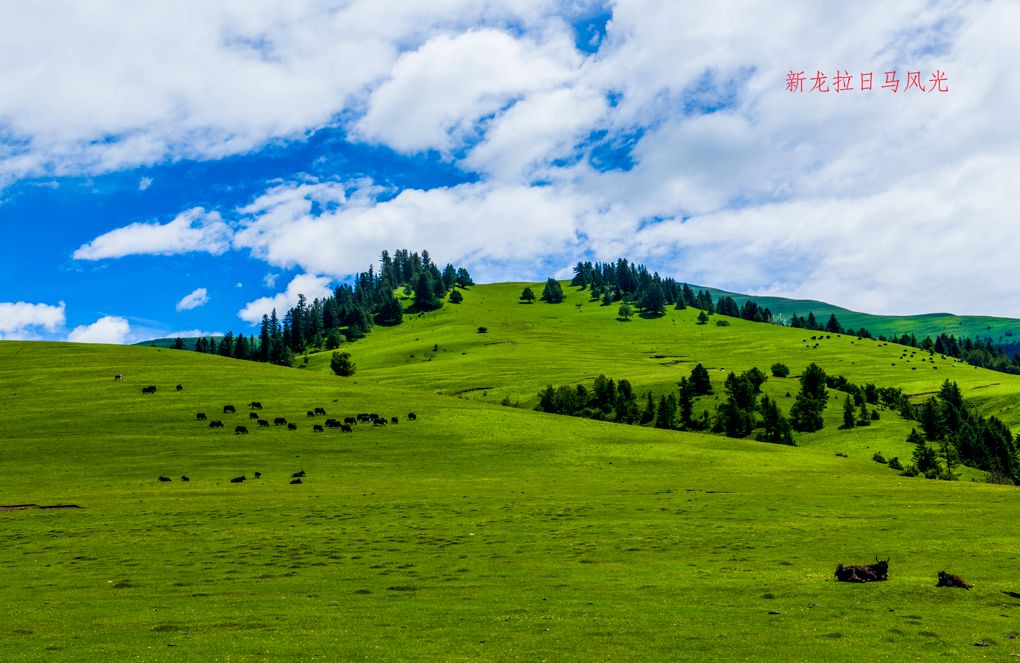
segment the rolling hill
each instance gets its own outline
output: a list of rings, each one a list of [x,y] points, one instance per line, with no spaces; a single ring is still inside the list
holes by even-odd
[[[463,300],[345,345],[359,368],[351,379],[331,375],[328,353],[311,354],[294,369],[158,348],[0,341],[0,512],[5,540],[0,559],[6,571],[1,639],[8,660],[309,658],[387,660],[805,660],[1003,659],[1020,651],[1015,637],[1020,539],[1010,526],[1018,489],[985,483],[971,470],[958,483],[906,478],[870,459],[875,450],[909,459],[911,424],[887,409],[871,427],[839,432],[839,393],[832,393],[824,430],[798,437],[798,448],[550,415],[531,410],[539,388],[589,382],[599,373],[632,381],[639,392],[663,393],[699,361],[709,368],[718,392],[726,373],[783,361],[797,374],[811,361],[859,383],[872,382],[923,396],[951,378],[980,409],[1018,427],[1020,379],[889,345],[730,319],[728,326],[697,325],[695,312],[670,310],[664,318],[617,321],[615,312],[570,289],[564,304],[518,304],[521,283],[467,288]],[[306,412],[317,406],[338,417],[371,411],[400,423],[315,433]],[[854,585],[834,582],[835,564],[867,562],[891,557],[889,582]],[[763,388],[788,409],[796,378],[770,378]],[[285,417],[299,429],[253,425],[246,404],[261,400],[263,418]],[[975,584],[972,591],[935,588],[936,571],[945,569]],[[227,424],[221,431],[195,419],[198,411]],[[249,435],[233,435],[234,425],[249,425]]]

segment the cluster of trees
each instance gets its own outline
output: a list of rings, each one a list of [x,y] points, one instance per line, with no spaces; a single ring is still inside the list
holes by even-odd
[[[453,288],[465,288],[474,284],[469,271],[447,264],[442,270],[432,260],[428,252],[414,253],[407,250],[398,250],[391,256],[387,250],[382,252],[380,270],[376,271],[374,266],[355,276],[352,283],[338,286],[332,296],[308,302],[304,295],[299,295],[297,305],[286,312],[280,321],[274,308],[271,315],[263,316],[258,337],[245,338],[243,334],[235,337],[230,332],[217,344],[214,340],[199,339],[196,350],[242,359],[290,365],[294,355],[310,348],[336,349],[344,342],[364,337],[375,324],[390,326],[402,323],[404,309],[394,292],[403,287],[405,294],[413,297],[411,311],[430,311],[439,308],[448,293],[450,302],[459,303],[464,297]],[[183,340],[176,339],[174,348],[184,348]]]
[[[953,468],[961,464],[981,469],[1010,482],[1020,481],[1020,461],[1017,450],[1020,445],[1020,436],[1014,438],[1006,425],[994,416],[984,417],[965,404],[957,383],[946,380],[937,394],[915,408],[916,417],[923,432],[923,436],[913,429],[907,440],[915,444],[914,465],[904,470],[908,474],[923,474],[930,478],[954,479]]]
[[[636,265],[622,258],[614,262],[579,262],[574,268],[574,274],[571,285],[590,290],[592,300],[600,300],[605,306],[625,300],[635,303],[647,314],[655,316],[664,314],[667,306],[674,306],[679,309],[690,307],[700,309],[710,314],[716,312],[716,304],[708,290],[696,291],[687,284],[682,284],[669,277],[663,278],[657,273],[652,273],[643,265]],[[773,320],[767,309],[759,309],[756,304],[747,310],[748,319],[758,319],[765,322]],[[737,316],[744,316],[743,309],[737,309]],[[737,308],[734,301],[733,308]]]
[[[739,375],[730,373],[725,383],[726,401],[719,405],[714,418],[706,411],[695,417],[696,398],[713,394],[709,372],[699,362],[689,376],[680,379],[676,393],[661,394],[657,401],[650,391],[646,394],[644,407],[640,407],[630,382],[625,379],[615,380],[599,375],[590,391],[583,385],[554,387],[550,385],[539,393],[539,402],[535,409],[545,412],[674,430],[710,430],[734,437],[746,437],[757,429],[761,429],[756,438],[762,441],[793,445],[790,422],[779,410],[778,404],[761,394],[761,386],[768,377],[756,367]]]
[[[1012,359],[1004,346],[996,343],[991,339],[958,339],[953,335],[941,333],[933,340],[929,335],[919,341],[914,333],[888,337],[879,334],[878,340],[920,349],[930,353],[953,357],[971,365],[1012,374],[1020,374],[1020,352],[1013,353]],[[852,335],[867,339],[875,338],[865,327],[855,330],[851,328],[844,329],[833,313],[824,325],[818,322],[813,313],[809,312],[807,318],[793,314],[789,323],[791,327],[815,331]]]

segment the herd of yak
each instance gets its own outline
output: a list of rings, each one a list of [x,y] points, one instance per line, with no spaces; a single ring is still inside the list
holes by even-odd
[[[838,581],[863,583],[867,582],[888,580],[888,572],[889,560],[879,561],[876,556],[876,562],[872,564],[846,566],[839,564],[836,569],[835,576]],[[959,576],[940,571],[938,575],[937,587],[949,587],[967,589],[971,589],[972,585],[968,584]]]
[[[356,425],[363,423],[375,426],[395,425],[399,423],[399,417],[393,416],[388,418],[375,413],[360,413],[355,416],[348,416],[342,421],[332,418],[326,418],[322,424],[313,424],[312,430],[317,433],[324,432],[326,428],[337,429],[346,433],[352,433]],[[270,423],[255,411],[263,411],[263,404],[258,401],[253,401],[248,404],[250,420],[256,421],[259,427],[269,427]],[[205,412],[198,412],[195,419],[199,421],[208,421],[209,428],[220,429],[225,427],[222,421],[217,419],[209,420]],[[294,431],[298,429],[297,423],[290,422],[284,417],[274,417],[273,426],[286,426],[287,430]],[[327,412],[324,407],[315,407],[306,413],[308,418],[326,416]],[[291,484],[301,484],[306,472],[302,470],[291,475]],[[142,395],[155,394],[158,387],[152,384],[141,388]],[[225,404],[222,409],[223,414],[236,414],[236,407],[232,404]],[[247,426],[238,424],[234,430],[234,434],[248,434]],[[243,475],[231,479],[231,483],[242,483],[248,479]],[[416,421],[417,415],[410,411],[407,415],[408,421]],[[169,476],[160,476],[157,481],[164,482],[173,481]],[[180,477],[181,481],[187,482],[191,479],[185,475]],[[183,385],[179,384],[174,389],[179,392],[183,390]],[[117,381],[123,380],[123,376],[119,374],[113,378]],[[254,472],[254,478],[261,478],[261,472]]]

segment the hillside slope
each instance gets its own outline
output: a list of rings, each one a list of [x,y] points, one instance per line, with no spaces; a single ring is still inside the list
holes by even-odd
[[[901,660],[906,657],[1003,658],[1020,651],[1011,633],[1016,560],[1020,539],[1008,526],[1016,489],[979,483],[907,480],[858,454],[843,459],[822,448],[793,448],[560,417],[428,393],[400,385],[375,385],[369,365],[353,379],[155,348],[0,342],[0,505],[80,506],[82,508],[0,510],[5,540],[0,559],[6,573],[0,640],[7,660],[214,659],[312,658],[389,660],[626,659]],[[319,405],[335,416],[371,410],[400,418],[400,424],[314,434],[304,411]],[[194,415],[201,411],[230,425],[247,422],[245,403],[260,399],[263,416],[295,420],[299,430],[253,428],[248,436],[210,429]],[[889,582],[854,586],[832,581],[834,564],[871,561],[876,553],[892,558]],[[945,568],[975,583],[974,591],[935,589],[935,571]],[[288,484],[299,468],[307,473],[303,485]],[[226,403],[237,405],[237,414],[220,413]]]
[[[590,301],[586,291],[565,287],[566,300],[559,304],[520,304],[518,297],[525,283],[479,285],[465,291],[463,304],[447,304],[437,311],[405,317],[404,323],[392,328],[376,327],[368,337],[344,346],[358,366],[358,377],[380,383],[410,386],[496,403],[506,398],[530,408],[544,386],[590,382],[599,374],[630,380],[639,391],[667,392],[700,361],[711,371],[718,392],[727,373],[757,366],[765,372],[773,362],[784,362],[793,370],[790,379],[771,378],[764,387],[770,395],[781,399],[797,390],[796,375],[812,361],[831,374],[842,375],[859,384],[900,387],[908,394],[926,395],[935,392],[946,378],[958,382],[966,398],[1015,428],[1020,425],[1020,376],[993,372],[903,346],[745,321],[716,315],[706,326],[697,324],[697,310],[669,310],[663,318],[618,320],[617,307]],[[329,371],[329,352],[309,356],[308,369]],[[716,326],[721,319],[729,325]]]

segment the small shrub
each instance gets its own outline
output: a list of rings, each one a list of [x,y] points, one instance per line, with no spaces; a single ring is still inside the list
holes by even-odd
[[[771,370],[774,377],[784,378],[789,376],[790,371],[789,367],[782,363],[777,362],[771,366]]]
[[[716,326],[723,327],[728,326],[730,325],[729,321],[720,319],[716,321]]]
[[[488,329],[484,326],[480,326],[477,328],[477,332],[481,334],[487,333]]]
[[[909,477],[915,477],[919,475],[919,471],[915,465],[912,464],[905,467],[901,473],[902,476]]]
[[[897,456],[888,460],[888,465],[891,469],[903,471],[903,467]]]
[[[878,463],[887,464],[887,461],[881,453],[882,452],[878,451],[873,455],[872,460]]]

